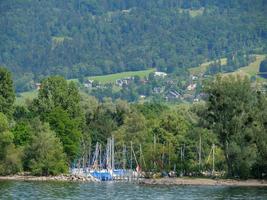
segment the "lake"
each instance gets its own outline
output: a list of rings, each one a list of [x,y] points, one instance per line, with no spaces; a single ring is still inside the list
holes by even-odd
[[[100,183],[80,183],[58,182],[38,182],[16,181],[0,181],[0,199],[19,199],[26,200],[47,199],[45,200],[54,199],[60,199],[64,200],[71,199],[88,199],[93,200],[98,199],[102,200],[106,199],[119,200],[137,200],[141,199],[150,200],[163,199],[161,200],[178,199],[182,199],[186,200],[199,199],[197,200],[206,199],[267,199],[267,187],[237,187],[215,186],[149,186],[127,183],[114,183],[110,182]]]

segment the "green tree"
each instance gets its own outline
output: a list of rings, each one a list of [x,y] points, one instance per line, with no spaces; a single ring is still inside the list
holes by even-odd
[[[256,150],[257,152],[255,141],[251,127],[254,122],[253,109],[256,108],[256,95],[250,85],[248,78],[234,77],[233,76],[227,77],[222,77],[218,76],[213,82],[205,86],[205,91],[209,96],[206,110],[203,117],[207,119],[210,128],[212,128],[214,132],[218,134],[218,137],[224,151],[226,163],[227,163],[228,175],[233,176],[238,176],[244,178],[248,177],[250,173],[249,169],[252,167],[256,160]]]
[[[15,100],[15,95],[13,87],[13,82],[11,76],[11,74],[7,69],[0,67],[0,111],[10,118],[13,112],[13,104]]]
[[[80,100],[81,98],[79,94],[77,86],[73,82],[69,83],[62,77],[56,76],[54,77],[49,77],[43,80],[41,83],[42,86],[38,93],[38,98],[33,100],[33,109],[38,113],[40,113],[43,118],[45,118],[47,113],[51,112],[54,108],[59,107],[60,107],[66,111],[67,111],[70,117],[75,118],[80,117],[82,113],[81,114],[80,105]]]
[[[78,156],[79,152],[81,133],[79,129],[79,123],[69,117],[67,111],[65,111],[61,108],[56,108],[51,112],[50,112],[47,118],[48,123],[49,122],[51,129],[55,132],[57,136],[60,140],[63,145],[64,152],[66,153],[68,158],[69,162],[73,161]]]
[[[21,162],[22,154],[22,150],[15,147],[13,143],[13,139],[14,137],[12,133],[9,129],[8,119],[7,118],[4,114],[0,112],[0,174],[3,175],[12,174],[17,172],[21,170],[22,168],[22,160]]]
[[[85,122],[84,114],[81,109],[81,98],[77,86],[72,82],[68,83],[64,78],[60,77],[50,77],[45,79],[41,82],[42,86],[38,94],[38,98],[34,100],[32,105],[31,110],[41,117],[42,121],[49,122],[51,128],[55,131],[57,135],[60,139],[63,145],[65,153],[67,154],[69,162],[70,162],[78,156],[81,134],[84,128]]]
[[[28,147],[26,151],[26,157],[28,161],[28,167],[32,173],[32,174],[37,175],[56,175],[61,173],[65,173],[67,171],[67,167],[66,156],[63,151],[63,147],[62,144],[53,131],[51,131],[48,124],[39,124],[32,141]]]
[[[12,132],[14,136],[14,143],[15,145],[24,146],[29,143],[32,138],[32,134],[30,125],[26,122],[24,121],[20,121],[22,122],[18,122],[12,130]]]

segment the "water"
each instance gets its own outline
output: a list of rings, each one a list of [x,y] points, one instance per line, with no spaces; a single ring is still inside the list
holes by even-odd
[[[242,199],[267,199],[267,188],[245,187],[206,186],[147,186],[134,184],[122,183],[75,183],[53,182],[35,182],[13,181],[0,181],[0,199],[14,199],[31,200],[44,199],[48,200],[53,199],[60,199],[64,200],[73,199],[87,199],[94,200],[98,199],[102,200],[106,199],[119,200],[137,200],[141,199],[150,200],[160,200],[179,199],[190,200],[195,199],[199,200],[204,199],[235,199],[233,200]]]

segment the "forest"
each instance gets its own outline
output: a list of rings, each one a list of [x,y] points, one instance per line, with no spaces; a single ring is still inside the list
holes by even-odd
[[[60,75],[67,79],[72,78],[81,78],[85,76],[108,74],[127,71],[133,71],[154,68],[169,73],[184,73],[190,67],[199,66],[203,61],[220,59],[224,57],[231,58],[240,55],[262,54],[266,53],[267,41],[267,25],[266,21],[267,5],[266,0],[238,0],[234,1],[228,0],[171,0],[165,1],[141,0],[13,0],[0,1],[0,65],[5,67],[12,71],[17,92],[26,91],[32,88],[33,82],[40,82],[43,78],[53,75]],[[209,73],[214,73],[219,70],[215,68]]]
[[[205,101],[193,104],[169,105],[155,102],[139,103],[128,103],[122,100],[113,100],[106,98],[99,102],[96,98],[80,93],[76,83],[66,81],[65,77],[53,76],[45,78],[41,81],[42,86],[38,92],[38,96],[24,105],[14,105],[15,98],[14,85],[10,72],[5,68],[0,68],[0,175],[7,175],[22,172],[28,172],[34,175],[54,175],[68,172],[68,168],[83,162],[88,163],[91,157],[88,150],[93,151],[98,141],[105,148],[108,138],[112,136],[115,138],[115,151],[116,167],[122,167],[123,160],[121,152],[124,146],[129,147],[131,141],[138,157],[140,154],[139,145],[142,145],[143,158],[140,157],[139,163],[144,171],[151,172],[160,172],[174,170],[179,174],[200,176],[203,171],[212,171],[212,160],[208,159],[213,145],[215,157],[215,169],[222,177],[243,178],[266,178],[267,168],[267,94],[261,90],[246,77],[236,76],[217,76],[204,84],[203,91],[206,95]],[[127,166],[129,169],[129,150],[127,156]]]

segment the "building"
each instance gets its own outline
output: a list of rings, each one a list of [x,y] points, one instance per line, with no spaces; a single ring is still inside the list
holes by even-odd
[[[84,84],[84,87],[87,88],[92,88],[93,86],[93,84],[94,80],[86,80]]]
[[[177,100],[181,98],[182,96],[180,93],[175,90],[170,90],[172,91],[169,91],[165,98],[167,98],[165,99],[169,101],[172,100]]]
[[[187,90],[190,91],[195,90],[197,85],[198,84],[191,84],[187,86]]]
[[[125,77],[127,78],[117,79],[115,82],[115,84],[122,87],[124,85],[128,85],[133,79],[134,81],[134,77]]]
[[[37,91],[38,89],[38,92],[41,88],[41,83],[35,83],[35,87]]]
[[[167,76],[167,73],[163,72],[157,72],[159,71],[155,72],[154,73],[155,78],[156,76],[159,77],[163,77],[163,78]]]
[[[163,93],[164,89],[164,87],[154,87],[153,89],[153,93],[157,94],[162,93]]]

